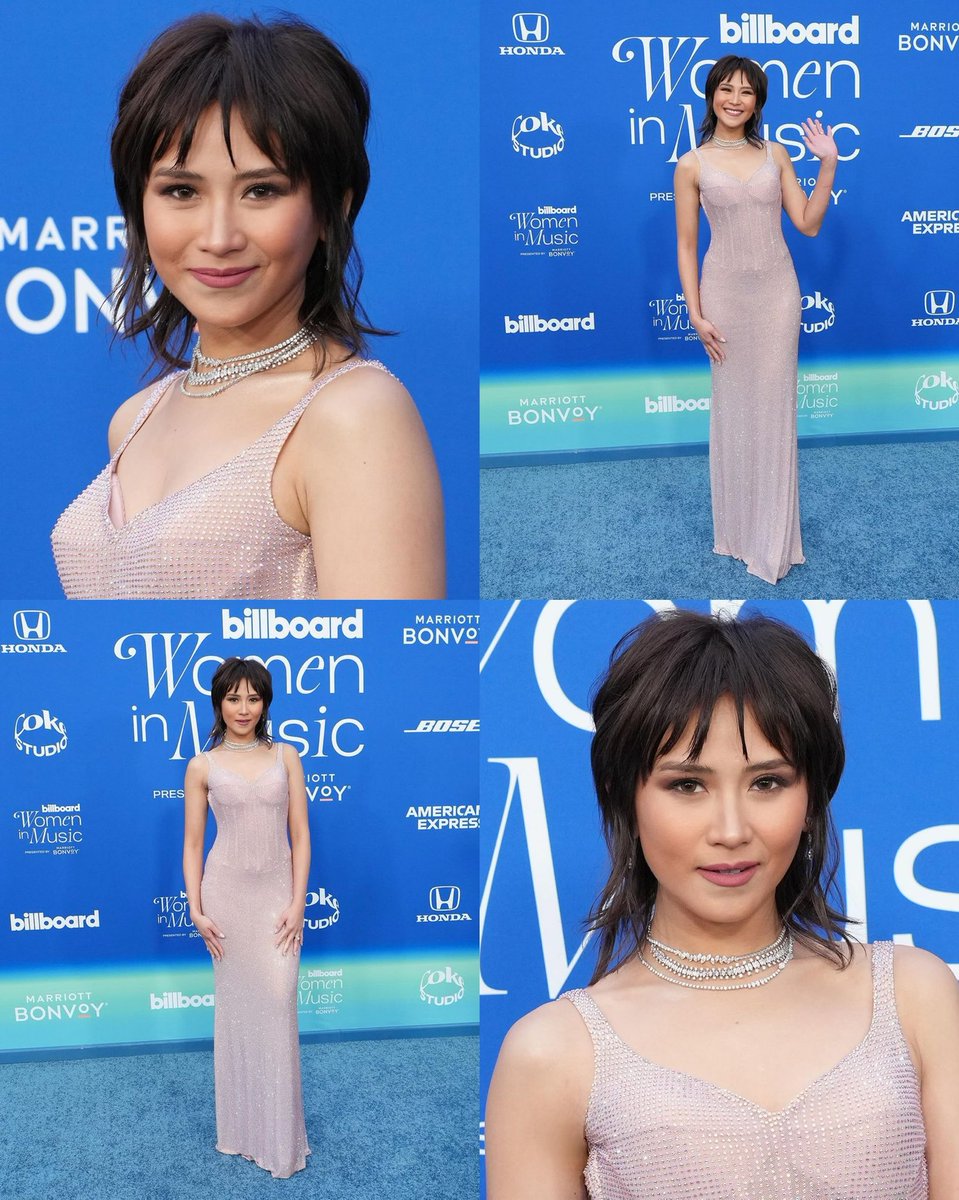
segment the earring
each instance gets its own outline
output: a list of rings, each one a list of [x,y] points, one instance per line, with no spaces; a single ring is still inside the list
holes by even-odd
[[[811,836],[808,831],[805,833],[806,843],[805,858],[808,865],[811,866],[813,861],[813,852]]]

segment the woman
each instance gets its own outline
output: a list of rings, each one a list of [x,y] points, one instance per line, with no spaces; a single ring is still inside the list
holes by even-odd
[[[229,658],[215,671],[210,689],[215,718],[210,750],[190,760],[186,773],[183,872],[192,921],[213,958],[215,985],[214,1058],[218,1151],[245,1156],[277,1177],[288,1177],[305,1166],[309,1152],[303,1114],[296,999],[310,856],[310,841],[303,767],[292,745],[273,743],[267,730],[273,683],[268,670],[256,661]],[[203,847],[208,805],[213,806],[218,835],[203,867]]]
[[[674,180],[679,272],[690,319],[712,364],[710,466],[715,552],[745,561],[748,572],[774,585],[794,565],[804,562],[799,521],[796,430],[797,356],[800,319],[800,291],[780,224],[783,207],[798,231],[815,237],[829,206],[838,153],[830,128],[813,119],[802,122],[805,146],[822,161],[815,188],[807,198],[798,181],[786,149],[760,136],[768,80],[757,62],[730,54],[714,64],[706,80],[706,114],[700,129],[701,145],[678,159]],[[712,236],[700,279],[697,271],[699,204],[706,209]]]
[[[611,859],[610,874],[590,917],[600,947],[593,981],[520,1019],[505,1039],[490,1089],[487,1122],[488,1200],[624,1200],[714,1197],[718,1200],[910,1200],[955,1198],[959,1186],[959,1148],[953,1133],[959,1106],[959,991],[948,967],[930,954],[908,946],[855,944],[844,931],[845,917],[828,899],[836,866],[829,806],[845,761],[833,679],[826,667],[794,631],[762,616],[740,621],[675,611],[657,615],[621,641],[594,702],[593,773]]]
[[[370,103],[365,81],[327,37],[293,17],[265,24],[200,14],[175,24],[154,41],[122,90],[112,144],[115,185],[127,226],[127,258],[116,294],[117,316],[126,337],[145,334],[159,365],[182,368],[194,327],[199,334],[187,372],[165,377],[123,403],[110,424],[110,464],[61,516],[53,531],[54,554],[65,593],[80,598],[442,597],[443,591],[442,501],[430,444],[409,395],[381,364],[360,357],[372,332],[357,298],[360,278],[352,231],[370,180],[365,145]]]

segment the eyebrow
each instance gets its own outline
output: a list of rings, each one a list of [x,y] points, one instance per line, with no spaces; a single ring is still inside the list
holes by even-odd
[[[693,762],[670,761],[656,764],[654,770],[660,770],[707,775],[717,774],[713,768]],[[785,768],[794,769],[792,764],[782,758],[757,762],[748,762],[749,770],[764,771]]]
[[[247,181],[270,178],[278,175],[288,177],[286,172],[281,168],[274,165],[269,168],[260,168],[236,173],[235,178],[241,181]],[[193,181],[202,181],[203,177],[199,173],[176,167],[161,167],[154,170],[154,176]]]

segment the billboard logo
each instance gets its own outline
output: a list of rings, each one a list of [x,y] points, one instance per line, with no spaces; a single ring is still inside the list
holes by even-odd
[[[560,331],[595,331],[595,313],[591,311],[584,316],[573,316],[558,318],[543,318],[537,314],[522,314],[514,318],[504,314],[504,330],[506,334],[555,332]]]
[[[150,998],[150,1010],[178,1009],[214,1006],[214,994],[185,994],[181,992],[165,992],[159,995],[151,991]]]
[[[289,637],[301,640],[307,638],[326,640],[334,640],[340,637],[358,639],[363,638],[363,610],[358,607],[351,616],[297,616],[286,618],[279,615],[273,608],[243,608],[241,616],[235,616],[226,608],[222,609],[222,636],[225,640],[244,639],[283,639]]]
[[[930,290],[925,293],[924,302],[925,312],[930,316],[948,316],[953,313],[955,306],[955,292],[951,290]]]
[[[786,24],[777,20],[769,13],[742,13],[738,20],[732,20],[724,13],[720,13],[720,42],[725,43],[758,44],[807,43],[818,45],[840,43],[854,45],[859,43],[859,16],[853,14],[848,22],[811,22],[806,24],[796,21]]]
[[[931,411],[943,410],[954,406],[959,400],[959,384],[947,374],[943,368],[937,374],[921,374],[915,388],[916,405]]]
[[[549,19],[545,13],[517,13],[513,15],[512,22],[514,38],[517,42],[524,43],[530,42],[537,43],[543,43],[547,41],[549,36]]]
[[[543,159],[555,156],[565,149],[565,134],[562,126],[555,119],[549,118],[544,110],[538,114],[526,116],[520,115],[513,120],[511,138],[514,151],[526,157],[534,159]]]
[[[32,931],[46,931],[53,929],[100,928],[100,909],[96,909],[90,914],[81,914],[59,915],[51,917],[42,912],[28,912],[19,917],[14,913],[9,914],[11,932]]]
[[[14,738],[17,748],[26,754],[37,757],[49,757],[62,751],[67,745],[67,733],[62,721],[45,709],[39,714],[19,714],[15,721]]]
[[[421,1000],[428,1004],[441,1007],[453,1004],[461,1000],[465,994],[465,984],[461,975],[447,965],[444,969],[429,970],[423,973],[420,983],[419,992]]]

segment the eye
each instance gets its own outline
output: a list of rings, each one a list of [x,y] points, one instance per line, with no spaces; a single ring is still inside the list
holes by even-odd
[[[693,795],[705,789],[704,788],[701,780],[694,778],[679,778],[672,781],[667,785],[667,789],[682,795]]]
[[[781,776],[775,775],[765,775],[759,777],[753,781],[753,788],[761,792],[772,792],[780,790],[789,786],[790,781]]]
[[[268,182],[255,184],[249,188],[246,194],[256,200],[267,199],[286,194],[286,189],[276,183]]]
[[[196,194],[195,189],[186,184],[172,184],[162,189],[161,194],[172,198],[176,200],[185,200],[192,199]]]

